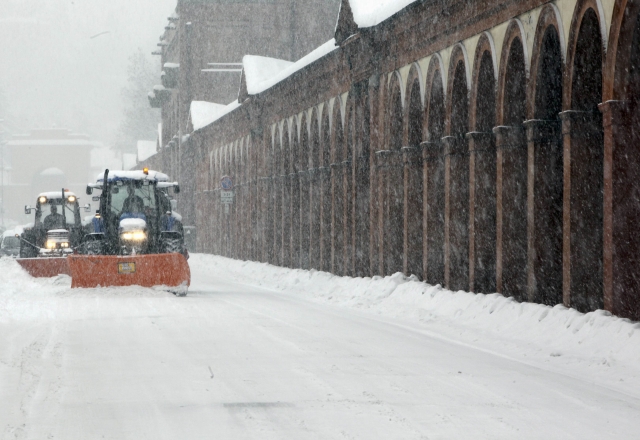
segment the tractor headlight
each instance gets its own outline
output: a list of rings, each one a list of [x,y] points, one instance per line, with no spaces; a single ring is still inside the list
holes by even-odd
[[[72,195],[67,198],[67,199],[69,203],[74,203],[76,201],[76,197]]]
[[[48,240],[46,243],[46,248],[49,249],[55,249],[56,247],[56,242],[52,240]]]
[[[128,231],[121,234],[121,238],[126,241],[144,241],[147,237],[146,233],[143,231]]]
[[[61,242],[60,245],[61,248],[67,248],[69,247],[69,243],[67,242]]]

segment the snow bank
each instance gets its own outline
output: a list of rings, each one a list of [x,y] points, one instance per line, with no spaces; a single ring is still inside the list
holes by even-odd
[[[337,49],[334,38],[294,63],[287,61],[257,56],[247,55],[243,57],[243,66],[245,78],[247,86],[247,93],[250,95],[258,94],[272,87],[308,65]]]
[[[349,0],[355,23],[361,28],[365,28],[375,26],[418,0]]]
[[[418,281],[415,277],[406,277],[400,273],[386,277],[360,278],[340,277],[324,272],[286,269],[261,263],[237,261],[215,256],[195,254],[189,262],[192,267],[204,267],[244,282],[282,291],[294,292],[320,302],[358,309],[384,316],[404,320],[436,332],[439,336],[471,344],[482,349],[497,351],[510,357],[545,364],[549,362],[573,367],[578,364],[588,367],[601,368],[603,373],[616,364],[622,372],[630,368],[640,387],[640,323],[616,317],[602,310],[584,314],[560,305],[553,307],[530,303],[520,303],[499,294],[477,294],[460,291],[454,292]]]
[[[237,100],[225,106],[221,104],[213,103],[202,101],[192,101],[190,110],[191,120],[194,131],[199,130],[209,125],[239,107],[240,105]]]

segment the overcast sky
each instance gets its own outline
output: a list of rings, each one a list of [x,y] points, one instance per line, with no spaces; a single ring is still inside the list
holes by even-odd
[[[167,22],[167,18],[175,8],[176,0],[0,0],[0,87],[4,92],[13,115],[12,126],[23,129],[50,127],[54,124],[90,134],[96,140],[108,143],[112,141],[120,121],[123,105],[120,91],[126,83],[128,57],[140,47],[149,54],[154,50]],[[96,34],[109,31],[103,35],[93,38]]]

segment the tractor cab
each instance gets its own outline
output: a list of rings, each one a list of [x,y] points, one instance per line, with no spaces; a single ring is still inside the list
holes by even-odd
[[[83,234],[82,229],[80,209],[77,196],[69,190],[40,193],[36,200],[35,208],[29,205],[25,206],[25,214],[30,215],[35,211],[34,222],[23,230],[20,242],[20,258],[27,258],[61,256],[73,252],[74,248],[80,244]],[[90,205],[85,205],[85,211],[90,211]]]
[[[135,171],[112,171],[98,177],[96,183],[88,185],[86,194],[93,194],[95,189],[102,193],[98,196],[94,196],[93,200],[100,202],[100,207],[91,223],[90,232],[86,235],[84,249],[88,254],[103,255],[122,255],[157,254],[173,252],[185,253],[182,224],[180,215],[173,211],[173,206],[169,191],[179,192],[178,183],[168,181],[168,176],[162,173],[147,170]]]

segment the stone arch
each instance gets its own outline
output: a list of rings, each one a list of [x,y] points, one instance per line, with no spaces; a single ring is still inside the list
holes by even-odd
[[[331,137],[332,139],[331,124],[330,106],[327,102],[323,107],[320,127],[321,133],[321,153],[319,173],[320,199],[321,206],[320,249],[320,270],[331,271],[332,217],[331,182],[330,175],[331,153]]]
[[[332,144],[331,165],[330,175],[331,183],[331,251],[331,267],[333,272],[339,275],[344,275],[345,233],[345,215],[346,211],[345,207],[344,180],[345,176],[344,161],[346,160],[344,127],[342,122],[344,121],[342,100],[339,95],[334,101],[332,119],[332,136],[333,140]]]
[[[280,217],[278,218],[280,226],[279,237],[281,248],[280,264],[285,267],[290,267],[291,257],[291,188],[289,176],[291,172],[292,152],[291,147],[290,124],[289,126],[290,119],[285,119],[283,123],[281,135],[281,145],[282,159],[281,172],[278,180],[280,189],[279,194],[281,199],[280,206]]]
[[[320,144],[320,107],[316,106],[312,110],[309,122],[310,126],[309,170],[310,202],[310,236],[309,259],[309,269],[320,269],[320,230],[321,224],[320,219],[321,215],[320,178]]]
[[[423,247],[423,165],[420,147],[423,141],[425,119],[423,85],[422,76],[418,65],[413,63],[407,79],[405,96],[407,101],[405,107],[404,118],[406,122],[406,132],[407,146],[403,148],[404,218],[404,269],[407,274],[414,274],[420,278],[424,278]]]
[[[640,240],[636,231],[640,213],[640,185],[637,178],[640,173],[640,156],[637,149],[640,144],[640,2],[631,0],[622,0],[615,4],[608,49],[604,86],[605,102],[600,106],[604,119],[605,170],[610,170],[610,175],[605,174],[604,199],[604,301],[606,309],[618,315],[635,320],[640,320],[640,290],[637,274],[640,270]]]
[[[502,49],[498,86],[497,119],[500,126],[495,128],[497,152],[497,246],[496,285],[498,292],[521,301],[527,299],[527,177],[528,154],[524,126],[527,104],[527,60],[525,38],[521,22],[515,18],[508,25]]]
[[[449,135],[443,139],[445,151],[445,282],[448,288],[454,290],[469,290],[468,272],[469,268],[469,163],[468,148],[465,136],[469,129],[469,105],[468,101],[469,91],[468,57],[463,45],[459,44],[453,48],[449,67],[448,92],[448,107],[447,130]]]
[[[496,124],[496,103],[497,79],[498,75],[496,61],[495,46],[491,36],[488,32],[484,32],[481,36],[477,44],[475,53],[472,73],[471,90],[469,102],[470,112],[469,119],[470,130],[489,134]]]
[[[604,92],[603,102],[611,100],[631,100],[636,101],[640,98],[633,93],[636,89],[630,88],[637,84],[638,74],[634,56],[638,55],[636,50],[638,35],[637,28],[640,17],[640,3],[633,0],[624,0],[615,2],[612,21],[608,43],[607,58],[605,69]]]
[[[423,192],[425,227],[423,232],[424,240],[424,268],[425,280],[429,283],[435,285],[439,284],[444,285],[444,241],[445,189],[444,156],[442,139],[445,134],[446,109],[445,100],[445,82],[444,67],[441,57],[437,54],[431,58],[426,79],[427,88],[426,97],[426,137],[427,141],[422,148],[425,178]]]
[[[404,126],[403,122],[404,108],[404,94],[402,88],[402,81],[399,73],[395,72],[392,76],[388,87],[387,100],[387,113],[388,117],[387,132],[387,150],[400,150],[404,144]]]
[[[382,250],[383,274],[388,275],[404,271],[404,184],[402,162],[402,148],[405,144],[404,105],[404,95],[401,76],[398,72],[394,72],[391,76],[388,88],[386,106],[387,124],[386,129],[387,151],[378,154],[378,176],[381,194],[382,206]]]
[[[405,114],[404,118],[407,122],[407,145],[414,147],[419,146],[423,140],[423,134],[425,122],[423,82],[421,73],[418,66],[415,63],[411,68],[407,81],[407,89],[405,93],[408,105],[405,106]]]
[[[565,52],[564,33],[559,11],[555,5],[549,4],[541,10],[535,32],[527,97],[527,112],[529,119],[525,124],[527,133],[529,181],[528,188],[528,300],[549,305],[554,305],[562,302],[562,227],[563,173],[563,157],[560,112],[562,112],[563,78]]]
[[[498,78],[498,97],[497,118],[498,124],[510,126],[521,125],[526,118],[526,90],[528,71],[528,58],[526,52],[525,36],[520,20],[514,19],[509,23],[502,48],[499,77]]]
[[[496,248],[496,162],[495,139],[492,131],[496,124],[496,88],[497,78],[495,46],[490,33],[486,32],[479,37],[474,56],[470,98],[470,126],[472,131],[467,134],[470,154],[469,173],[470,204],[469,209],[469,266],[470,290],[480,292],[495,292]]]
[[[604,35],[602,31],[604,19],[600,6],[595,0],[579,0],[576,5],[570,31],[563,91],[563,104],[567,111],[563,112],[564,158],[564,206],[563,281],[564,303],[581,311],[588,311],[603,308],[603,192],[604,158],[602,116],[598,108],[603,96]]]
[[[300,217],[299,215],[300,229],[300,267],[303,269],[309,269],[310,226],[310,213],[311,211],[310,198],[309,158],[310,154],[310,137],[309,130],[311,118],[308,112],[303,112],[300,122],[300,150],[298,170],[300,199],[299,198]]]

